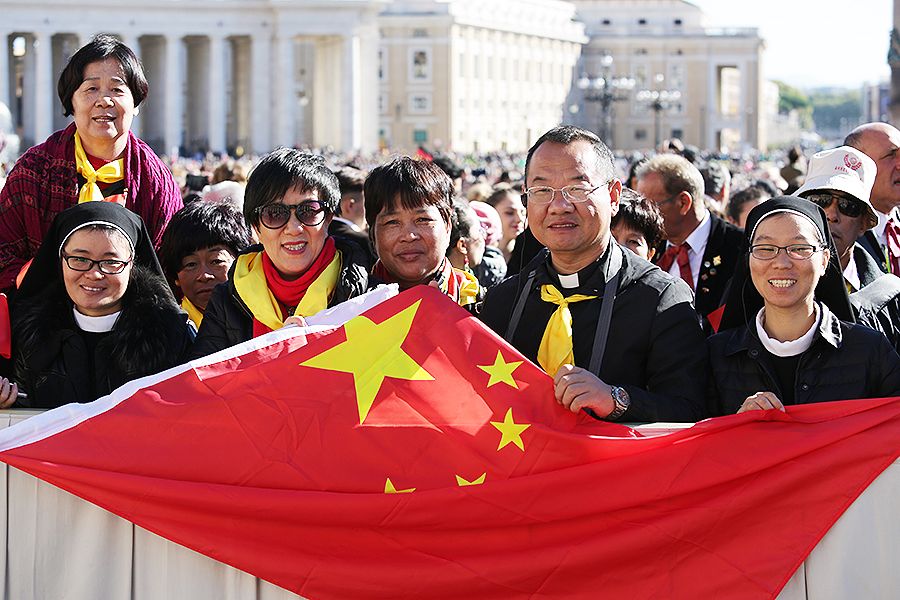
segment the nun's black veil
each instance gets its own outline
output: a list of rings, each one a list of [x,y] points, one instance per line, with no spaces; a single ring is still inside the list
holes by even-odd
[[[798,213],[809,218],[825,241],[830,251],[830,259],[825,272],[818,282],[814,294],[815,299],[825,305],[842,321],[855,322],[835,245],[827,225],[826,215],[820,207],[808,200],[792,196],[780,196],[763,202],[750,211],[747,219],[741,253],[725,299],[725,307],[719,331],[723,331],[750,323],[763,306],[763,300],[750,278],[749,257],[750,237],[756,226],[763,219],[775,213],[788,212]]]

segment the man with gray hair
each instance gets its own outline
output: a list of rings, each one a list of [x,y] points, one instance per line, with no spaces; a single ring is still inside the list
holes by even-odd
[[[537,140],[527,154],[525,199],[529,229],[545,248],[518,273],[488,291],[480,317],[485,323],[553,377],[556,401],[573,412],[586,410],[599,419],[630,421],[696,421],[704,416],[706,353],[702,332],[691,304],[691,292],[680,279],[674,278],[621,247],[612,238],[609,223],[618,210],[622,187],[615,175],[612,153],[594,133],[571,126],[560,126],[549,131]]]
[[[707,210],[704,201],[704,182],[700,171],[687,160],[677,155],[665,154],[653,157],[637,170],[637,191],[656,203],[663,217],[666,235],[666,248],[659,256],[657,264],[661,269],[683,279],[695,292],[695,307],[700,316],[707,317],[720,307],[724,292],[736,265],[743,237],[740,230]]]

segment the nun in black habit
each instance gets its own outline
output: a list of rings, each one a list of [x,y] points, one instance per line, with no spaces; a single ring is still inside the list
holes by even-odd
[[[27,395],[16,403],[20,406],[51,408],[72,402],[91,402],[133,379],[159,372],[185,361],[195,334],[167,285],[142,218],[113,202],[87,202],[59,212],[30,266],[11,308],[14,372],[18,388]]]
[[[853,323],[853,315],[833,242],[822,209],[806,199],[783,195],[756,206],[748,215],[742,252],[726,298],[725,309],[718,333],[708,339],[711,377],[707,399],[711,415],[723,415],[752,410],[784,409],[786,405],[900,395],[900,357],[882,333]]]

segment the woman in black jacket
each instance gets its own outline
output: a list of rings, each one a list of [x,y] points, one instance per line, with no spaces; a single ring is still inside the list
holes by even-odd
[[[307,317],[365,292],[368,288],[369,261],[366,252],[353,241],[328,236],[328,227],[339,205],[340,193],[338,181],[321,157],[282,147],[264,157],[251,173],[245,192],[243,211],[246,223],[255,231],[261,243],[248,248],[237,257],[225,282],[216,286],[208,302],[192,355],[201,357],[280,328],[293,317]]]
[[[11,313],[15,378],[27,396],[17,403],[22,406],[50,408],[73,402],[91,402],[129,381],[164,370],[186,361],[194,335],[185,315],[178,307],[165,281],[146,228],[141,218],[123,207],[110,202],[87,202],[72,207],[57,215],[16,295]]]
[[[883,334],[855,324],[833,244],[822,209],[807,200],[786,196],[765,201],[750,212],[745,230],[745,252],[732,280],[719,333],[707,340],[712,375],[708,400],[711,414],[722,415],[751,410],[784,409],[785,405],[900,395],[900,358]]]

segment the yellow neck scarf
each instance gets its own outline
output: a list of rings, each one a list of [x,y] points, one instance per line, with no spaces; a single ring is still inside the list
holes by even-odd
[[[253,315],[255,319],[270,329],[275,330],[283,327],[283,320],[278,301],[269,289],[263,268],[262,251],[240,255],[237,260],[233,280],[236,291]],[[327,308],[329,300],[337,284],[341,266],[341,252],[337,251],[333,260],[309,287],[292,315],[306,317],[311,316]]]
[[[111,183],[124,179],[124,160],[120,158],[108,163],[96,170],[90,162],[84,149],[79,135],[76,130],[74,137],[75,143],[75,159],[77,172],[83,176],[86,180],[79,193],[78,203],[82,203],[90,201],[104,201],[102,192],[96,182]]]
[[[537,359],[542,368],[553,377],[563,364],[574,364],[574,360],[572,336],[572,316],[568,304],[593,299],[597,297],[577,294],[565,298],[555,286],[547,284],[541,286],[541,299],[546,302],[550,302],[559,306],[557,310],[552,314],[548,322],[539,347]]]
[[[480,285],[474,274],[464,270],[453,268],[454,271],[462,275],[463,279],[459,285],[458,302],[459,306],[465,306],[476,303],[480,289]],[[443,290],[446,294],[448,290]]]
[[[195,325],[199,329],[204,314],[185,296],[184,296],[181,303],[181,307],[187,312],[189,318]]]

